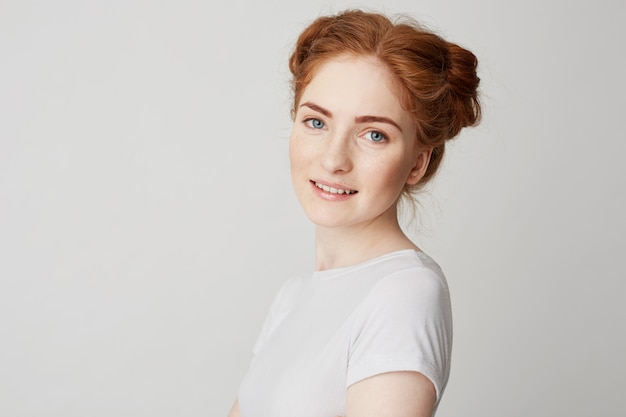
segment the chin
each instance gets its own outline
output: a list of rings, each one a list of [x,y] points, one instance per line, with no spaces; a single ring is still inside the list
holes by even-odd
[[[316,212],[314,213],[306,212],[307,216],[310,221],[316,226],[328,228],[332,228],[346,226],[351,224],[355,219],[347,219],[340,217],[335,213],[320,213]]]

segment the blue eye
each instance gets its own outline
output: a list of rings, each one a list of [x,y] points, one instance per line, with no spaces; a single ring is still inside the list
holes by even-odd
[[[321,129],[325,127],[325,126],[324,122],[319,119],[311,118],[313,119],[309,119],[305,120],[305,123],[310,127],[316,129]]]
[[[365,137],[372,141],[373,142],[380,142],[386,139],[385,135],[383,133],[376,131],[371,131],[366,133]]]

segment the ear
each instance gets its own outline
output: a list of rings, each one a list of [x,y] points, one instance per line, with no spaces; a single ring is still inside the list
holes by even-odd
[[[425,174],[429,164],[431,158],[432,152],[432,148],[422,150],[417,153],[415,163],[410,172],[408,178],[407,176],[406,184],[411,185],[415,185],[422,179]]]

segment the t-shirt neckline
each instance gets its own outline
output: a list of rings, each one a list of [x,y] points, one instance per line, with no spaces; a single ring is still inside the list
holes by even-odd
[[[413,249],[401,249],[396,251],[390,252],[356,264],[343,267],[333,268],[319,271],[315,271],[311,274],[313,279],[322,279],[324,280],[333,278],[344,274],[350,272],[382,262],[401,256],[409,256],[426,257],[428,256],[424,252]]]

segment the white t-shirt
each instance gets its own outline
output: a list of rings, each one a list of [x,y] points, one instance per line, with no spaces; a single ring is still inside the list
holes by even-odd
[[[413,250],[401,250],[353,266],[316,272],[306,277],[296,277],[286,282],[276,296],[255,347],[251,365],[239,388],[238,399],[241,417],[332,417],[345,415],[346,388],[363,379],[382,373],[394,371],[417,371],[428,377],[436,388],[438,404],[449,376],[452,339],[452,320],[448,287],[441,269],[429,256]]]

